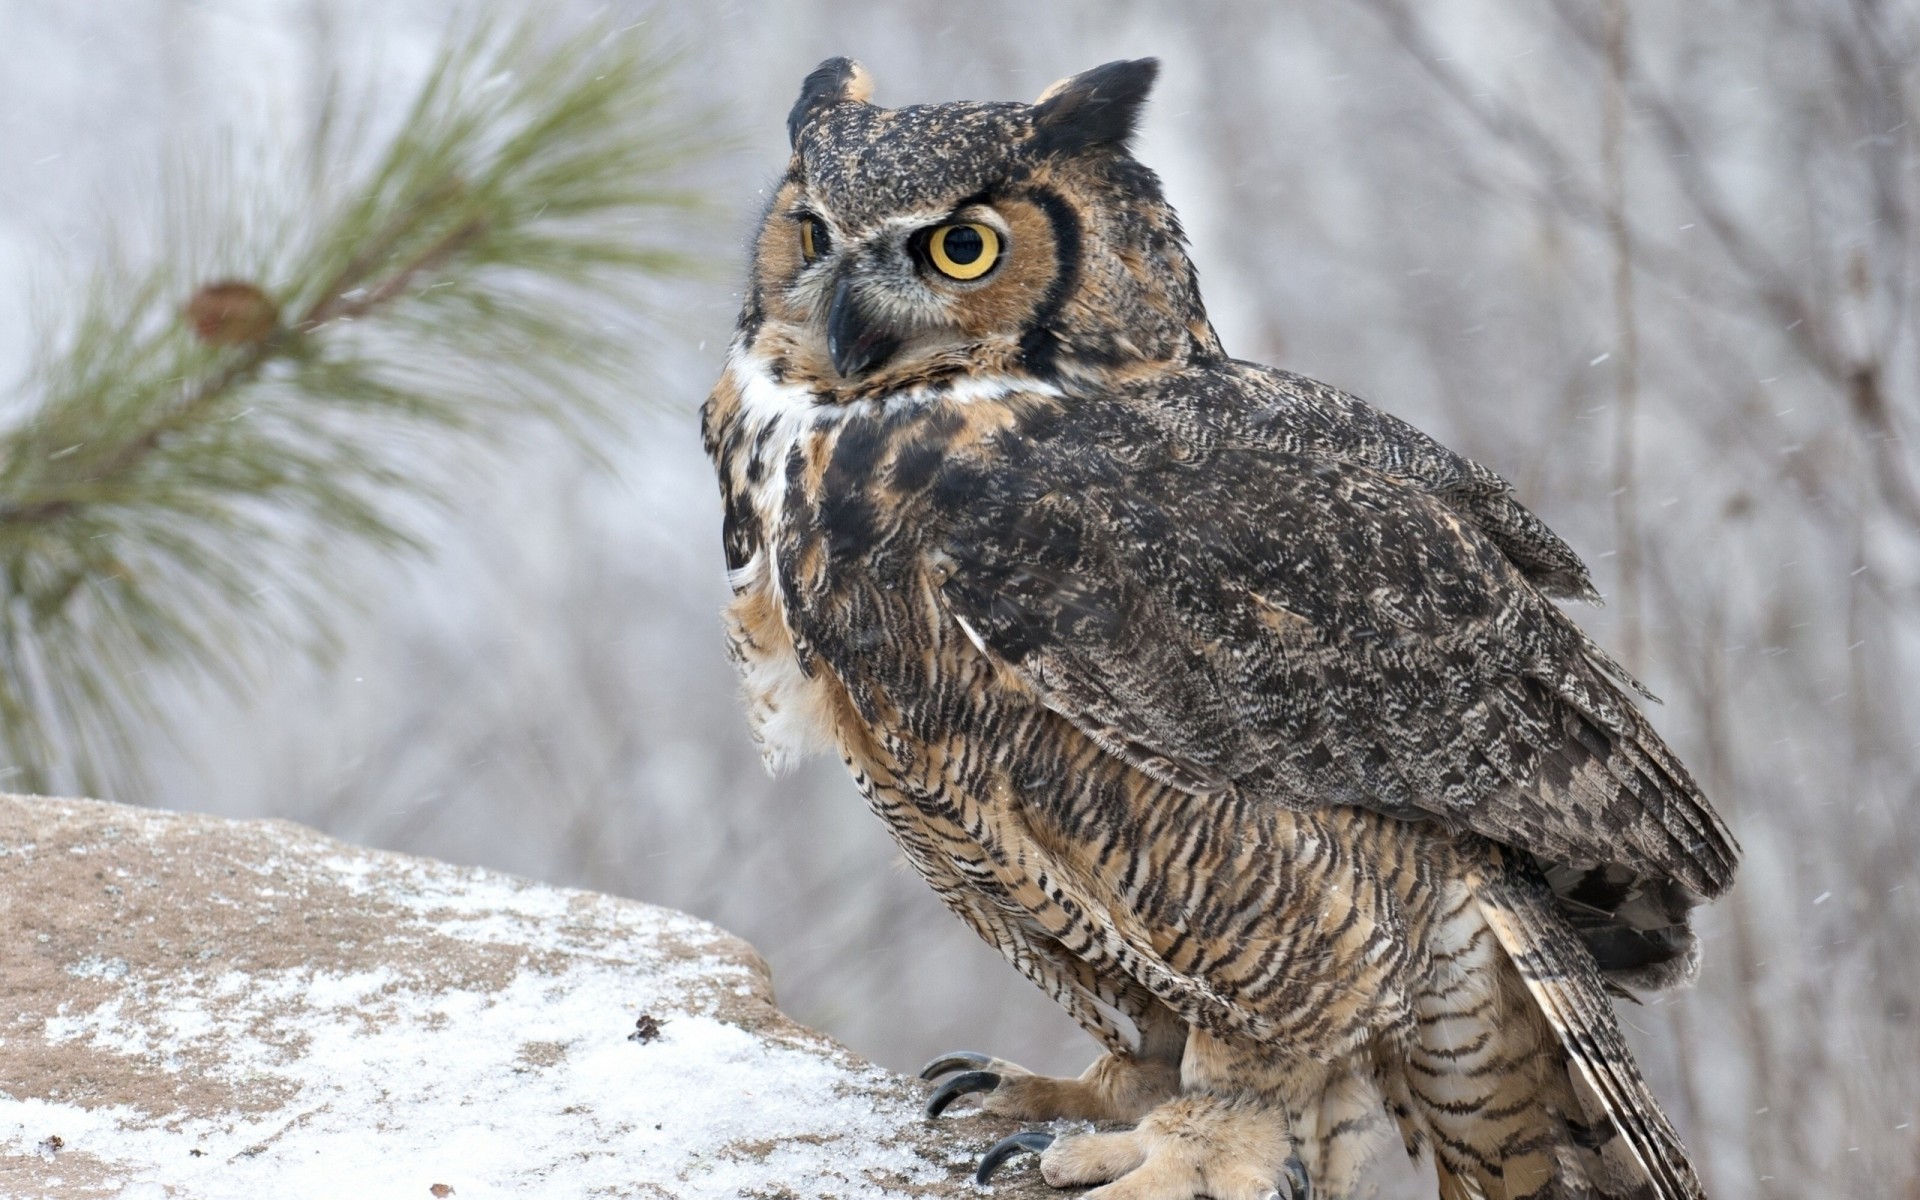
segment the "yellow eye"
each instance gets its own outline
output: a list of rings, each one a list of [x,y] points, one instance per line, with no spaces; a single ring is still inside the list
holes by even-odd
[[[933,230],[927,243],[927,256],[936,269],[950,278],[964,281],[978,279],[994,266],[1000,255],[1000,240],[995,230],[988,226],[974,223],[939,226]]]
[[[807,217],[799,220],[801,249],[804,261],[809,264],[813,263],[830,248],[830,238],[825,228],[815,218]]]

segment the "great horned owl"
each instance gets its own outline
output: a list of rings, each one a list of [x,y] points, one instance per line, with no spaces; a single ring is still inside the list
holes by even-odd
[[[1030,1148],[1049,1184],[1107,1183],[1102,1198],[1364,1194],[1366,1161],[1396,1134],[1411,1154],[1432,1153],[1441,1197],[1694,1197],[1701,1191],[1681,1145],[1636,1070],[1614,1022],[1610,991],[1671,985],[1694,968],[1688,909],[1730,884],[1737,847],[1694,783],[1625,693],[1632,683],[1551,601],[1594,595],[1584,565],[1492,472],[1352,397],[1300,376],[1228,358],[1208,320],[1178,219],[1128,144],[1157,67],[1153,60],[1113,63],[1057,83],[1035,102],[876,107],[863,69],[836,58],[809,75],[788,122],[793,155],[762,221],[738,330],[702,421],[724,498],[730,638],[768,761],[835,747],[909,859],[951,909],[1064,1006],[1106,1049],[1078,1079],[1045,1078],[978,1053],[947,1054],[930,1065],[933,1115],[968,1092],[1002,1115],[1131,1123],[1122,1131],[1017,1135],[986,1153],[979,1174]]]

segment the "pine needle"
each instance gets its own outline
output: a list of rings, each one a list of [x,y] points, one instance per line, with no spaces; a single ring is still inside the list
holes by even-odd
[[[352,546],[398,553],[423,550],[418,513],[446,498],[452,466],[479,445],[555,426],[589,449],[611,426],[599,385],[632,367],[611,329],[646,311],[646,284],[694,266],[676,247],[699,200],[668,182],[713,145],[710,121],[669,116],[674,64],[635,32],[597,28],[556,43],[534,22],[475,25],[453,37],[386,144],[368,153],[370,120],[325,113],[312,151],[258,187],[223,165],[178,173],[161,260],[136,269],[112,262],[81,287],[5,410],[22,415],[0,435],[0,788],[139,789],[134,729],[161,720],[156,671],[181,667],[239,685],[249,647],[286,644],[323,652],[344,599],[328,556]]]

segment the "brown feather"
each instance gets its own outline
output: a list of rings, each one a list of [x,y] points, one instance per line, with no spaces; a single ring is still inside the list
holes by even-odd
[[[1442,1196],[1674,1200],[1699,1194],[1682,1151],[1619,1041],[1606,989],[1682,979],[1695,961],[1688,909],[1730,882],[1737,847],[1690,777],[1633,704],[1634,682],[1550,601],[1595,596],[1585,567],[1496,474],[1342,391],[1225,356],[1208,319],[1177,216],[1125,146],[1153,72],[1141,62],[1078,75],[1040,104],[875,105],[854,65],[835,59],[810,78],[795,109],[794,155],[768,207],[728,368],[703,411],[703,432],[720,480],[732,585],[727,632],[770,763],[830,743],[910,861],[952,911],[1070,1013],[1107,1051],[1079,1080],[1049,1080],[1001,1063],[993,1110],[1029,1118],[1138,1119],[1133,1131],[1064,1138],[1041,1159],[1046,1179],[1087,1183],[1130,1171],[1128,1187],[1261,1193],[1304,1166],[1325,1198],[1362,1194],[1365,1166],[1396,1122],[1410,1152],[1431,1152]],[[992,228],[1006,255],[972,277],[942,276],[916,247],[953,221]]]

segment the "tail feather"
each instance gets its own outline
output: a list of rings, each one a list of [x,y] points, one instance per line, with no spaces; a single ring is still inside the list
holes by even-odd
[[[1587,1132],[1595,1156],[1603,1163],[1617,1162],[1616,1141],[1623,1143],[1654,1200],[1703,1200],[1703,1192],[1681,1142],[1639,1074],[1617,1024],[1607,989],[1592,957],[1558,912],[1549,888],[1533,873],[1511,866],[1504,873],[1477,881],[1473,893],[1482,913],[1559,1042],[1575,1072],[1576,1090],[1589,1105]]]

